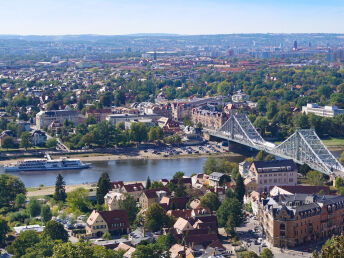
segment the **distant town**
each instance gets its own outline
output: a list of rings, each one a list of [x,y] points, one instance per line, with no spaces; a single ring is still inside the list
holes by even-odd
[[[337,34],[242,34],[193,36],[144,34],[127,36],[0,36],[0,204],[0,257],[179,257],[333,257],[328,239],[336,243],[343,238],[344,192],[344,36]],[[145,168],[153,171],[149,176],[123,169],[127,164],[108,165],[114,161],[127,161],[150,160],[165,161],[166,170],[172,160],[195,160],[202,164],[197,168],[185,167],[185,171],[174,170],[169,174],[146,163]]]

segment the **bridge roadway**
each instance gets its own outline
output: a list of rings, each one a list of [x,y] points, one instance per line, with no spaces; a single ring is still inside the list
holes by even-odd
[[[258,150],[262,150],[270,154],[286,159],[290,159],[299,164],[306,164],[311,168],[327,175],[344,176],[344,168],[326,147],[322,142],[313,129],[297,129],[295,133],[279,145],[265,141],[260,135],[249,120],[245,114],[234,114],[229,118],[219,130],[205,130],[209,135],[244,145]]]

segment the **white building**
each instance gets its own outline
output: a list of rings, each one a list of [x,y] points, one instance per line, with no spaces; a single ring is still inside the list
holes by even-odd
[[[302,112],[305,114],[309,114],[311,113],[318,116],[327,117],[334,117],[340,114],[344,113],[344,109],[338,109],[338,107],[336,106],[327,106],[321,107],[317,105],[319,104],[313,103],[311,104],[307,104],[307,106],[303,106],[302,108]]]

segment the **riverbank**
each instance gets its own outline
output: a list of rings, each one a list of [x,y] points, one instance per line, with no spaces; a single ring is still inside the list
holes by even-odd
[[[103,154],[97,153],[91,154],[89,153],[85,154],[79,153],[81,154],[70,154],[66,153],[63,155],[54,155],[51,157],[55,159],[61,157],[75,158],[79,159],[84,162],[106,161],[115,160],[145,160],[150,159],[154,160],[171,159],[192,159],[212,157],[239,157],[243,155],[231,152],[220,153],[198,154],[191,154],[183,155],[185,154],[167,156],[150,153],[146,153],[141,150],[137,155],[111,154]],[[5,160],[0,161],[0,165],[6,165],[18,162],[24,160],[24,157],[19,159],[15,159]]]
[[[35,187],[27,188],[27,197],[41,197],[49,195],[53,195],[55,190],[55,186],[43,186],[41,187]],[[65,189],[67,193],[79,188],[83,188],[87,190],[91,190],[96,191],[96,187],[97,183],[92,183],[90,184],[80,184],[70,185],[66,185]],[[139,181],[135,182],[123,182],[126,184],[136,183],[140,183],[145,184],[145,182],[143,181]]]

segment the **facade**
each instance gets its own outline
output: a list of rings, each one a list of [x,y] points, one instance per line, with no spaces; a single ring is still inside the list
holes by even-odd
[[[196,125],[200,123],[201,123],[203,127],[208,129],[217,130],[221,128],[223,124],[227,121],[228,118],[225,113],[213,110],[204,109],[200,107],[198,108],[193,108],[191,114],[191,118],[192,122]]]
[[[174,121],[170,118],[166,117],[161,117],[157,122],[159,127],[162,128],[163,132],[168,133],[175,133],[181,131],[180,127],[178,122]]]
[[[108,209],[110,211],[114,210],[119,209],[118,203],[119,205],[119,200],[123,200],[124,198],[124,194],[118,192],[110,191],[104,197],[104,202]]]
[[[31,133],[32,139],[32,145],[35,146],[44,146],[47,140],[47,136],[46,133],[40,130],[36,130]]]
[[[221,179],[224,175],[223,173],[215,172],[214,172],[209,175],[209,186],[214,187],[218,187],[220,185],[220,181]]]
[[[257,189],[251,189],[259,192],[269,192],[270,188],[276,185],[282,186],[283,185],[288,185],[293,186],[297,184],[297,168],[293,160],[275,160],[271,161],[256,161],[251,164],[249,171],[250,175],[257,185]]]
[[[110,109],[88,109],[90,110],[86,110],[86,118],[91,117],[91,116],[94,117],[97,123],[103,121],[105,121],[107,116],[112,114],[112,110]]]
[[[79,115],[77,111],[69,110],[52,110],[50,111],[40,111],[40,112],[36,114],[36,124],[39,129],[43,129],[46,128],[56,121],[60,122],[62,125],[65,120],[68,120],[72,122],[76,126],[79,122]]]
[[[267,239],[273,246],[283,248],[294,247],[305,243],[325,240],[335,234],[339,234],[344,232],[344,196],[294,194],[296,195],[280,195],[262,200],[259,204],[258,216],[260,224],[264,229]]]
[[[139,198],[139,203],[141,208],[143,209],[147,209],[154,203],[159,203],[162,199],[162,198],[170,195],[170,193],[168,189],[166,188],[160,188],[156,189],[152,189],[143,191]]]
[[[87,236],[92,237],[101,237],[105,232],[109,232],[112,235],[120,235],[128,233],[129,225],[128,218],[126,210],[101,211],[94,210],[88,218],[86,224],[86,232]]]
[[[344,113],[344,109],[338,109],[338,107],[336,106],[326,106],[322,107],[318,106],[318,104],[313,103],[311,104],[307,104],[306,106],[302,106],[302,113],[309,114],[311,114],[310,113],[318,116],[327,117],[334,117],[340,114]]]

